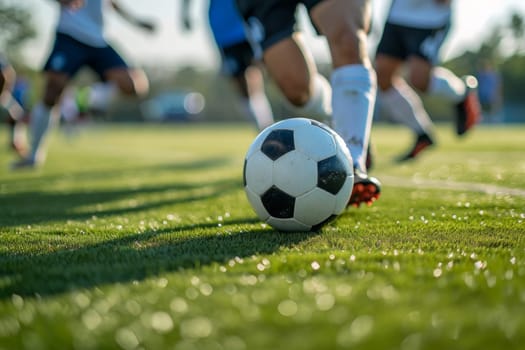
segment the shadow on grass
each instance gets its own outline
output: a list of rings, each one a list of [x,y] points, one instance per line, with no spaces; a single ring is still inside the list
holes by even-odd
[[[124,215],[174,205],[217,197],[242,188],[242,180],[239,174],[239,178],[229,178],[203,182],[172,182],[168,184],[156,185],[135,185],[123,182],[118,188],[52,191],[18,191],[2,195],[2,200],[0,204],[0,211],[3,217],[0,221],[0,225],[5,229],[10,227],[32,225],[55,221],[82,220],[90,219],[94,216],[100,217]],[[133,182],[135,178],[139,181],[161,171],[175,172],[188,171],[203,171],[227,163],[228,159],[209,158],[196,161],[192,163],[172,164],[162,164],[149,167],[90,171],[65,174],[61,175],[62,179],[67,178],[69,182],[79,182],[88,180],[107,179],[124,179]],[[60,181],[57,176],[49,176],[18,180],[30,188],[36,183],[38,188],[42,188],[46,181]]]
[[[283,247],[291,247],[312,236],[317,233],[278,233],[260,229],[247,232],[239,231],[237,225],[258,222],[252,218],[226,222],[220,230],[229,233],[217,234],[217,223],[167,229],[131,235],[75,249],[67,249],[41,255],[7,254],[0,254],[0,300],[8,298],[13,294],[24,296],[47,296],[83,288],[89,288],[116,283],[126,283],[185,268],[198,268],[215,263],[223,264],[236,257],[246,258],[258,254],[270,254]],[[209,232],[192,237],[181,238],[179,233],[188,230],[195,230]]]
[[[25,253],[18,248],[13,254],[7,249],[0,252],[0,301],[14,294],[26,296],[58,294],[82,288],[91,288],[116,283],[126,283],[185,268],[198,268],[216,263],[223,264],[236,257],[243,258],[258,254],[269,254],[281,248],[295,245],[312,235],[307,233],[286,234],[272,233],[269,229],[241,230],[238,225],[256,224],[258,220],[254,218],[239,218],[235,220],[225,219],[220,228],[215,221],[148,231],[140,233],[122,231],[121,237],[93,244],[63,248],[39,254]],[[37,191],[48,181],[58,181],[56,176],[47,175],[19,179],[22,183],[10,183],[16,189],[3,195],[0,210],[3,215],[0,223],[5,233],[11,227],[90,219],[95,215],[99,218],[121,216],[169,207],[176,211],[179,204],[187,210],[191,203],[201,204],[242,188],[242,177],[217,179],[208,181],[182,181],[159,185],[153,184],[130,185],[123,181],[141,180],[153,172],[187,172],[202,175],[228,163],[229,158],[206,158],[183,164],[165,164],[136,168],[78,171],[57,176],[68,177],[67,181],[85,182],[86,190],[75,188],[61,192]],[[90,181],[108,179],[124,179],[117,188],[95,189]],[[17,191],[16,186],[26,190]]]

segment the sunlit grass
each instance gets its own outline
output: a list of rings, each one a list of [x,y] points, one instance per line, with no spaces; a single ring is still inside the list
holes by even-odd
[[[480,127],[462,140],[455,138],[449,125],[438,128],[438,145],[415,162],[399,165],[391,161],[412,143],[408,131],[378,124],[372,134],[377,156],[373,173],[384,182],[382,198],[370,208],[350,209],[318,233],[277,233],[257,220],[244,195],[241,176],[244,154],[256,133],[247,125],[101,125],[89,127],[70,139],[59,133],[53,135],[47,164],[36,172],[8,172],[10,156],[4,148],[0,152],[0,349],[116,348],[225,349],[521,349],[525,340],[525,186],[524,127]]]

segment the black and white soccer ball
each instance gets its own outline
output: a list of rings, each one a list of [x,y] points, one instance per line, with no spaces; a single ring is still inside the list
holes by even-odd
[[[307,118],[289,118],[276,123],[266,128],[255,138],[248,151],[245,158],[243,176],[245,192],[252,207],[260,219],[280,231],[308,231],[317,230],[343,212],[349,200],[354,182],[352,158],[342,138],[327,125]]]

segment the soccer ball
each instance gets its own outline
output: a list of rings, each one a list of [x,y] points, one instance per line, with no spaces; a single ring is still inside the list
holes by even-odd
[[[263,130],[255,139],[248,150],[245,159],[243,173],[244,188],[249,202],[260,219],[280,231],[315,231],[339,215],[346,207],[350,197],[354,180],[352,159],[348,149],[341,137],[325,124],[306,118],[289,118],[276,123]]]

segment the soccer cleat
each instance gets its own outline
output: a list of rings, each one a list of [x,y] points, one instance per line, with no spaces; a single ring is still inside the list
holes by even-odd
[[[397,162],[403,162],[414,159],[420,153],[424,150],[433,145],[434,145],[434,141],[430,135],[426,133],[424,133],[417,136],[416,140],[411,150],[405,154],[397,158]]]
[[[381,185],[378,179],[369,176],[365,173],[355,168],[354,171],[354,183],[352,193],[347,206],[359,207],[362,202],[369,206],[376,200],[378,199],[381,191]]]
[[[461,102],[456,105],[456,132],[459,137],[463,135],[476,124],[481,120],[481,106],[476,91],[478,84],[477,79],[472,76],[466,76],[464,79],[466,87],[466,91],[465,98]]]
[[[35,163],[35,160],[31,158],[23,158],[11,164],[11,170],[31,169],[35,169],[38,165],[36,161]]]

